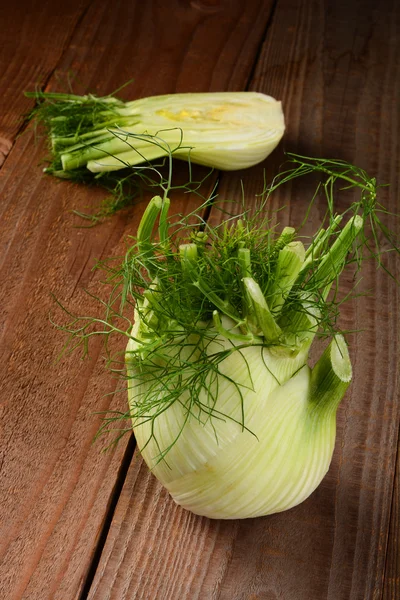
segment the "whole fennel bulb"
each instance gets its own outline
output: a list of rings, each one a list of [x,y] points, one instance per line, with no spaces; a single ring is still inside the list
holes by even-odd
[[[168,219],[169,198],[155,196],[146,208],[136,234],[121,266],[106,266],[114,290],[105,319],[100,321],[107,336],[113,333],[127,336],[125,359],[129,409],[122,417],[131,419],[137,444],[148,466],[179,505],[201,516],[226,519],[255,517],[283,511],[303,502],[317,487],[329,468],[335,443],[337,408],[353,376],[346,342],[336,327],[340,274],[348,263],[361,263],[363,248],[367,247],[379,261],[379,248],[368,245],[368,225],[376,232],[380,227],[398,253],[390,234],[377,216],[381,208],[376,202],[376,182],[363,171],[343,162],[291,156],[294,168],[284,171],[265,191],[259,209],[252,217],[247,212],[213,227],[202,221],[202,208],[185,218]],[[263,211],[270,195],[281,184],[311,172],[322,173],[326,180],[320,185],[329,200],[325,221],[306,248],[294,228],[286,227],[279,233],[273,227]],[[361,198],[340,216],[334,213],[333,191],[336,180],[360,190]],[[310,347],[317,335],[331,339],[312,370],[308,364]],[[76,331],[86,343],[93,319]],[[127,328],[114,324],[113,315],[129,320]],[[116,420],[113,414],[104,428]]]

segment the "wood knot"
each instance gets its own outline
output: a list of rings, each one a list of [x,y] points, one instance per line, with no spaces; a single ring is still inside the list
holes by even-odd
[[[192,0],[190,4],[192,8],[200,12],[207,13],[214,13],[219,12],[222,8],[220,0]]]
[[[0,166],[3,164],[12,147],[12,142],[6,138],[0,137]]]

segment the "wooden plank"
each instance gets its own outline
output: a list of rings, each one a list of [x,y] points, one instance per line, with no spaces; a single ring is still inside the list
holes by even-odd
[[[100,276],[92,271],[95,260],[124,253],[124,237],[136,230],[142,206],[130,210],[93,229],[75,228],[82,223],[70,211],[94,209],[104,193],[42,176],[39,162],[44,153],[43,145],[35,145],[32,131],[18,138],[1,171],[0,187],[1,207],[0,236],[2,247],[2,282],[0,304],[2,308],[1,348],[3,369],[1,374],[2,410],[0,493],[0,595],[8,599],[53,600],[77,597],[82,589],[119,479],[119,470],[127,450],[126,441],[104,455],[100,451],[102,444],[91,445],[101,419],[94,412],[126,408],[125,394],[113,394],[119,383],[106,373],[100,344],[93,344],[90,360],[83,363],[75,356],[56,363],[62,335],[49,324],[49,313],[56,312],[57,321],[63,317],[55,308],[51,293],[77,314],[93,314],[97,305],[83,290],[100,293]],[[76,29],[49,84],[50,89],[60,89],[71,70],[76,76],[74,92],[97,91],[106,95],[136,74],[137,79],[125,95],[164,93],[176,90],[241,89],[251,68],[270,8],[270,2],[194,2],[190,4],[154,2],[132,2],[97,0],[92,2]],[[174,204],[175,210],[189,210],[197,200],[177,195]]]
[[[49,315],[56,312],[51,293],[80,311],[94,310],[96,306],[88,304],[83,288],[96,289],[91,271],[95,257],[110,253],[123,234],[125,221],[121,218],[96,231],[73,229],[78,220],[68,212],[73,208],[88,205],[79,190],[42,177],[37,167],[43,149],[35,151],[31,137],[25,136],[18,141],[4,167],[6,184],[2,188],[2,198],[7,207],[2,222],[2,241],[5,247],[1,296],[2,316],[2,412],[0,494],[1,498],[0,595],[11,599],[73,597],[80,586],[113,489],[125,449],[124,445],[104,455],[100,452],[102,445],[91,445],[101,419],[95,412],[120,408],[118,396],[107,396],[116,388],[116,381],[107,380],[102,372],[99,345],[92,347],[92,360],[85,365],[74,359],[57,363],[63,336],[50,324]]]
[[[34,100],[26,98],[23,93],[44,85],[56,66],[74,30],[89,2],[85,0],[73,0],[69,2],[46,0],[34,0],[28,3],[18,3],[2,2],[0,8],[1,39],[0,50],[0,76],[2,92],[0,96],[0,167],[9,152],[23,123],[23,117],[34,107]]]
[[[351,389],[339,413],[337,448],[331,470],[316,498],[310,498],[309,508],[298,507],[306,519],[324,514],[325,535],[318,529],[319,536],[311,536],[312,549],[300,557],[308,561],[308,573],[306,577],[296,559],[275,560],[274,588],[283,590],[282,598],[322,597],[331,600],[381,597],[382,591],[399,425],[399,407],[398,356],[399,352],[398,289],[371,263],[363,269],[363,290],[372,290],[372,298],[359,299],[345,307],[341,323],[362,332],[351,339],[355,377]],[[313,155],[336,156],[349,160],[377,176],[379,182],[390,184],[390,189],[381,190],[380,199],[391,210],[397,213],[399,154],[398,106],[400,97],[399,78],[400,64],[398,58],[400,13],[396,2],[382,3],[378,12],[367,2],[337,2],[327,4],[325,12],[318,11],[318,7],[302,3],[302,9],[292,13],[293,49],[289,58],[280,53],[278,64],[273,49],[279,45],[270,38],[270,49],[256,74],[255,84],[269,87],[276,96],[285,76],[282,96],[290,123],[285,149]],[[288,528],[286,538],[278,528],[275,537],[267,543],[272,554],[292,547]],[[300,204],[300,194],[292,194],[289,203],[290,222],[297,222],[304,209]],[[243,571],[232,571],[226,575],[233,589]],[[277,12],[285,23],[296,4],[286,3],[286,12]],[[398,278],[399,267],[393,256],[389,261]],[[330,506],[326,492],[335,494],[335,504]],[[399,232],[398,219],[391,218],[391,226]],[[292,597],[288,586],[294,581],[298,582]],[[302,527],[302,539],[307,539],[311,532]],[[318,549],[318,568],[314,567],[313,556]],[[312,218],[318,220],[322,211],[314,210]],[[278,521],[278,527],[285,522],[283,516]],[[315,31],[321,31],[320,37],[315,40]],[[295,83],[287,82],[288,72]],[[286,58],[289,69],[282,67]],[[300,87],[301,97],[295,97]],[[226,592],[221,598],[231,597]],[[270,567],[273,561],[264,563]]]
[[[60,79],[72,70],[74,74],[74,92],[83,93],[89,87],[90,91],[103,95],[114,91],[116,79],[120,86],[134,78],[132,84],[119,92],[119,96],[129,99],[165,93],[232,90],[243,89],[251,70],[252,62],[269,16],[272,2],[265,0],[251,0],[246,7],[237,0],[210,0],[185,3],[154,1],[150,2],[115,3],[112,12],[106,2],[96,1],[89,10],[82,25],[73,40],[74,52],[66,52],[60,66]],[[97,43],[91,45],[86,42],[96,37]],[[93,69],[89,66],[97,60],[99,65]],[[98,53],[103,54],[103,60],[99,61]],[[125,50],[129,46],[129,55]]]
[[[363,270],[363,289],[373,290],[373,294],[349,303],[343,310],[341,327],[363,330],[350,338],[355,378],[338,415],[338,440],[331,469],[321,486],[306,502],[288,512],[260,519],[233,522],[213,521],[191,515],[175,505],[136,455],[124,486],[89,598],[93,600],[139,598],[245,600],[310,600],[374,600],[382,597],[385,560],[399,424],[398,346],[399,342],[398,291],[385,275],[370,262]],[[287,119],[285,149],[310,155],[338,157],[352,161],[392,186],[381,190],[381,201],[396,213],[399,164],[398,130],[399,80],[399,8],[396,2],[388,0],[378,7],[365,0],[329,3],[279,0],[250,88],[282,98]],[[281,194],[271,203],[271,212],[283,203],[289,208],[280,217],[281,225],[301,223],[308,200],[309,184],[301,184]],[[241,198],[240,177],[250,198],[262,188],[263,169],[254,169],[237,175],[222,176],[219,191],[230,199]],[[320,200],[311,213],[310,230],[315,229],[325,211]],[[390,549],[394,557],[398,503],[394,504]],[[267,172],[272,173],[283,159],[279,151],[268,160]],[[388,258],[391,270],[400,275],[394,256]],[[350,291],[353,282],[344,279],[343,290]],[[338,205],[345,206],[352,199],[346,196]],[[390,225],[399,231],[395,218]]]

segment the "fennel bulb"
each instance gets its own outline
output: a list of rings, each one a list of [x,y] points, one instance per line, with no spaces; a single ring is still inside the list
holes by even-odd
[[[213,396],[212,408],[215,418],[208,418],[208,408],[203,416],[199,409],[187,417],[188,392],[184,390],[178,403],[174,402],[154,422],[146,416],[133,420],[136,441],[145,461],[178,504],[199,515],[227,519],[256,517],[286,510],[305,500],[319,484],[329,468],[334,447],[336,426],[336,409],[351,379],[351,369],[346,346],[342,337],[336,337],[329,347],[329,355],[324,357],[336,385],[330,385],[307,366],[307,350],[303,349],[297,356],[275,356],[273,352],[260,346],[245,347],[222,361],[216,378],[211,378],[199,393],[198,402],[209,408],[209,395]],[[129,398],[132,414],[136,414],[138,404],[148,391],[148,384],[142,382],[137,357],[143,339],[137,331],[141,327],[138,317],[126,353]],[[229,352],[232,344],[215,330],[215,336],[207,346],[206,353],[209,357],[223,349]],[[164,460],[158,460],[161,448],[169,450]],[[241,424],[243,407],[245,411],[245,430]],[[232,322],[225,322],[228,331],[234,331]],[[240,397],[237,386],[241,388]]]
[[[45,122],[49,130],[53,157],[50,172],[62,177],[74,177],[74,170],[84,167],[93,173],[102,173],[139,165],[171,154],[176,158],[223,170],[236,170],[250,167],[264,160],[278,144],[284,133],[284,119],[281,103],[269,96],[254,92],[221,92],[217,93],[188,93],[157,96],[124,102],[111,96],[100,98],[92,95],[80,96],[69,94],[45,93],[27,94],[45,102],[39,105],[34,114]]]
[[[105,266],[114,290],[99,333],[125,335],[127,340],[125,357],[129,410],[125,415],[111,416],[104,429],[121,417],[131,419],[137,443],[146,463],[177,503],[196,514],[225,519],[256,517],[285,510],[302,502],[316,489],[329,468],[335,443],[336,411],[353,375],[346,343],[336,326],[339,275],[347,264],[361,260],[363,247],[379,258],[379,248],[370,248],[367,237],[367,225],[372,227],[375,242],[378,227],[393,245],[391,236],[378,217],[381,207],[376,202],[376,182],[363,171],[341,161],[309,159],[292,155],[295,168],[284,171],[264,192],[259,210],[252,217],[246,212],[215,227],[203,222],[200,210],[174,222],[168,217],[169,197],[154,197],[144,212],[137,233],[120,267]],[[327,219],[306,249],[293,227],[286,227],[279,235],[263,213],[270,194],[282,183],[311,172],[321,173],[327,178],[321,185],[328,198]],[[336,180],[360,190],[362,198],[341,215],[334,214],[333,190]],[[310,348],[317,334],[331,340],[313,368],[307,364]],[[74,331],[85,344],[97,319],[89,319]],[[178,235],[170,234],[170,222],[178,229]],[[121,328],[121,316],[129,323]]]

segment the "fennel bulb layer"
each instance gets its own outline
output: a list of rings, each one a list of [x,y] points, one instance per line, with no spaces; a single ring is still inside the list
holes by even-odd
[[[212,377],[200,394],[200,403],[213,410],[213,417],[207,415],[207,407],[202,411],[188,413],[187,397],[183,393],[179,402],[174,402],[154,421],[147,419],[148,415],[133,421],[136,439],[144,459],[153,473],[166,488],[177,503],[192,512],[212,518],[230,519],[256,517],[286,510],[305,500],[317,487],[329,468],[335,441],[337,396],[332,392],[332,401],[315,404],[316,386],[313,392],[311,371],[306,364],[308,347],[293,357],[287,357],[263,347],[251,346],[237,351],[221,362],[218,376]],[[139,350],[140,320],[137,320],[127,347],[128,394],[133,414],[141,397],[146,393],[146,383],[136,377],[136,361],[130,358]],[[215,336],[206,346],[206,351],[210,356],[224,348],[228,350],[232,343],[215,332]],[[167,455],[160,460],[160,450],[169,448]],[[197,360],[193,354],[179,360]],[[233,323],[227,323],[225,318],[226,329],[233,328]],[[245,428],[242,423],[241,412],[245,413]]]

